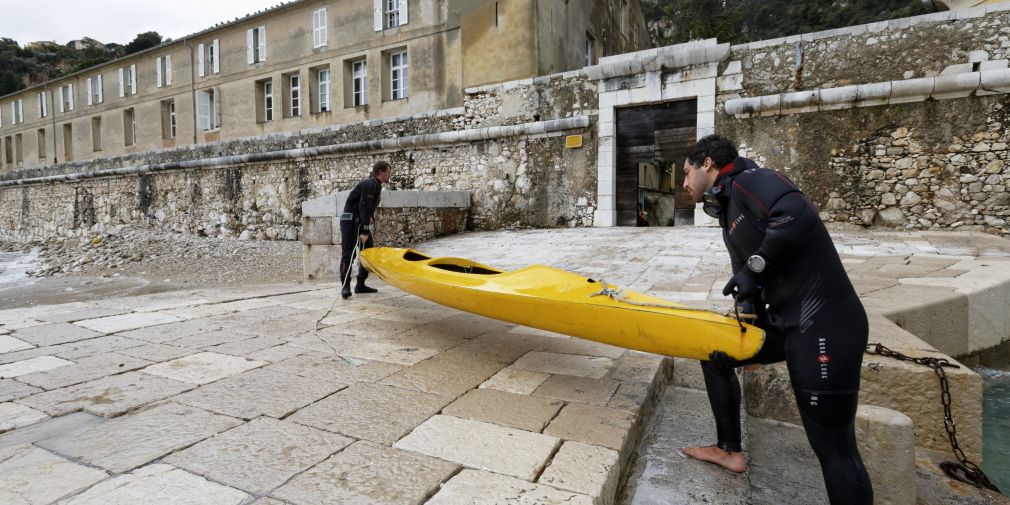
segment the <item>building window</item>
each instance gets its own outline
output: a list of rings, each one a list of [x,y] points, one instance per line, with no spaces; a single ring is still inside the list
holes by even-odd
[[[74,157],[73,154],[73,138],[72,123],[65,123],[63,126],[63,137],[64,159],[66,161],[72,161]]]
[[[220,92],[216,87],[211,89],[203,90],[197,92],[197,127],[204,130],[214,130],[220,128],[221,122]]]
[[[328,112],[331,110],[330,101],[330,71],[329,67],[316,69],[316,88],[315,99],[317,105],[316,112]]]
[[[367,66],[365,60],[359,60],[351,63],[352,98],[351,103],[352,106],[362,106],[367,104]]]
[[[124,129],[124,146],[130,146],[135,145],[137,140],[136,131],[136,125],[134,109],[130,108],[123,111]]]
[[[408,75],[407,54],[406,50],[390,54],[390,78],[391,100],[398,100],[408,97]]]
[[[274,104],[274,96],[273,92],[272,79],[267,79],[258,83],[259,88],[258,90],[260,109],[258,116],[260,122],[267,122],[273,120]]]
[[[326,7],[313,11],[313,48],[319,48],[327,45],[327,10]]]
[[[48,116],[47,92],[43,91],[44,92],[37,93],[37,98],[38,110],[39,118],[43,118]]]
[[[594,63],[594,53],[593,49],[594,43],[594,39],[591,34],[587,33],[586,35],[585,50],[585,66],[592,66]]]
[[[93,150],[95,152],[103,150],[102,132],[101,125],[101,117],[97,116],[92,118],[91,123],[91,127]]]
[[[252,64],[266,61],[266,50],[267,52],[265,26],[260,27],[247,30],[247,63]]]
[[[288,96],[289,100],[288,107],[288,117],[295,117],[301,115],[301,83],[299,74],[292,74],[288,76]]]
[[[7,136],[5,139],[5,163],[9,165],[13,164],[13,141],[11,136]]]
[[[46,133],[45,129],[37,129],[37,142],[38,160],[46,160]]]
[[[408,0],[374,0],[374,31],[381,31],[385,29],[393,28],[407,24],[407,14]]]
[[[119,68],[119,96],[123,97],[131,95],[136,95],[137,91],[137,77],[136,64],[125,67]]]
[[[72,111],[74,108],[73,84],[72,83],[58,87],[59,103],[59,109],[61,113]]]
[[[163,139],[172,139],[176,138],[177,129],[175,104],[174,100],[164,100],[161,107],[162,113],[162,129]]]
[[[19,166],[23,164],[23,147],[22,134],[15,134],[15,154],[16,162]]]
[[[197,66],[198,76],[203,77],[209,74],[218,74],[220,71],[220,48],[219,39],[214,39],[208,44],[198,44],[197,49]]]
[[[89,105],[101,104],[104,100],[103,91],[103,78],[101,74],[97,76],[86,79],[87,103]]]
[[[11,115],[12,125],[24,122],[23,115],[23,99],[19,99],[11,102]]]
[[[170,86],[172,82],[172,66],[170,54],[165,56],[156,58],[156,87]]]
[[[393,28],[400,25],[399,16],[399,10],[400,0],[386,0],[386,28]]]

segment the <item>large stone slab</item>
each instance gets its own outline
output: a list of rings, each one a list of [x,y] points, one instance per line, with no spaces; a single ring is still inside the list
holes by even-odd
[[[614,395],[620,383],[607,379],[598,379],[561,375],[554,375],[546,381],[535,391],[534,395],[562,400],[569,402],[577,402],[605,406]]]
[[[158,505],[166,503],[181,505],[239,505],[251,497],[246,493],[210,481],[202,477],[168,465],[160,464],[152,464],[93,486],[88,490],[61,503],[60,505]]]
[[[496,424],[503,426],[539,433],[564,405],[562,401],[525,395],[515,394],[486,388],[472,390],[443,409],[442,414]]]
[[[294,478],[271,495],[296,505],[411,505],[424,503],[439,486],[443,482],[456,472],[459,467],[453,463],[360,440],[321,463]]]
[[[208,352],[204,352],[147,367],[143,372],[187,383],[200,385],[208,383],[265,365],[267,362]]]
[[[53,390],[23,398],[18,402],[43,411],[53,416],[61,416],[71,412],[83,410],[92,414],[108,417],[114,417],[141,406],[184,392],[195,387],[190,384],[138,372],[131,372],[123,374],[106,377],[76,385]]]
[[[38,442],[39,446],[70,457],[119,473],[125,472],[154,460],[171,452],[190,445],[210,436],[240,424],[240,420],[210,413],[193,407],[172,403],[166,403],[151,409],[113,419],[78,432]]]
[[[622,457],[622,462],[630,454],[637,429],[637,420],[635,415],[626,411],[582,404],[570,404],[565,406],[557,417],[549,424],[544,433],[562,438],[605,447],[618,451]]]
[[[550,464],[538,479],[538,483],[593,497],[594,504],[607,505],[614,503],[621,471],[618,453],[611,449],[577,442],[567,441],[560,448]]]
[[[588,340],[563,336],[559,336],[546,339],[535,349],[540,352],[547,352],[590,356],[605,357],[613,359],[619,359],[627,351],[622,348],[609,345]]]
[[[0,503],[23,505],[48,505],[63,497],[74,494],[107,477],[106,473],[100,470],[77,464],[30,445],[26,444],[0,449],[0,480],[4,483],[0,487]]]
[[[182,318],[171,315],[167,313],[155,312],[157,313],[133,313],[78,321],[72,324],[107,334],[170,323],[182,321]]]
[[[457,462],[464,466],[517,477],[529,481],[533,481],[543,468],[561,441],[555,437],[450,416],[440,415],[431,418],[395,444],[394,447]]]
[[[439,354],[438,350],[406,345],[384,341],[365,341],[348,345],[341,349],[341,355],[370,360],[386,362],[407,366],[413,365]]]
[[[147,343],[139,346],[119,350],[118,353],[154,362],[158,362],[169,361],[178,358],[198,353],[198,350],[162,344]]]
[[[465,469],[441,487],[438,493],[429,500],[425,505],[541,505],[545,504],[594,505],[592,497],[556,489],[546,485],[532,483],[515,478],[488,472]]]
[[[117,333],[121,336],[141,340],[152,343],[163,343],[194,335],[220,330],[224,326],[224,322],[209,318],[192,320],[148,327]]]
[[[244,419],[252,419],[261,415],[281,418],[346,386],[346,384],[330,381],[321,381],[311,378],[302,377],[261,369],[249,371],[203,386],[174,398],[173,400],[214,412]]]
[[[96,424],[103,422],[103,418],[82,412],[78,412],[58,417],[54,417],[0,435],[0,448],[24,444],[29,444],[55,437],[78,432]]]
[[[495,361],[448,356],[444,353],[402,370],[380,381],[381,384],[428,393],[440,395],[452,399],[479,385],[503,368],[505,364]]]
[[[144,345],[145,341],[111,335],[109,336],[102,336],[90,339],[71,342],[59,345],[55,355],[62,358],[74,361],[99,354],[109,353]]]
[[[16,403],[10,402],[0,403],[0,433],[36,423],[48,418],[46,413],[30,407]]]
[[[108,353],[82,358],[75,363],[45,371],[19,376],[17,380],[48,390],[64,387],[107,376],[114,375],[145,367],[151,362],[114,353]]]
[[[330,354],[321,356],[317,355],[301,355],[280,361],[264,368],[271,370],[313,379],[321,381],[330,381],[348,384],[357,382],[374,383],[402,369],[402,366],[387,362],[366,360],[361,364],[352,364],[339,357]]]
[[[9,378],[13,378],[35,373],[51,370],[73,364],[73,362],[52,356],[39,356],[28,359],[4,365],[0,365],[0,379]]]
[[[293,476],[322,461],[354,441],[342,436],[289,422],[263,417],[227,431],[166,458],[164,462],[186,469],[194,473],[257,495],[263,495],[284,483]]]
[[[445,397],[387,386],[363,383],[353,385],[301,410],[289,418],[294,422],[386,445],[390,445],[440,410],[450,400]]]
[[[517,394],[527,395],[531,394],[544,382],[552,375],[547,373],[525,370],[509,366],[500,371],[479,386],[481,388],[489,388]]]
[[[286,343],[283,339],[272,337],[260,336],[246,339],[228,342],[211,346],[205,347],[206,351],[235,356],[244,356],[257,351]]]
[[[34,347],[32,344],[9,335],[0,335],[0,354],[3,354],[15,351],[27,349]]]
[[[3,402],[25,397],[41,391],[41,389],[36,387],[25,384],[12,379],[4,379],[0,381],[0,402]]]
[[[103,333],[72,324],[64,323],[58,323],[36,326],[15,331],[11,336],[26,342],[39,346],[47,346],[54,345],[97,337],[102,335]]]
[[[594,378],[603,378],[615,364],[611,358],[552,353],[538,352],[528,352],[512,365],[517,368],[553,374],[567,375]]]

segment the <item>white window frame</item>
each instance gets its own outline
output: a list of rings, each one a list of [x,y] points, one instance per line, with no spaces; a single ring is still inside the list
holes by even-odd
[[[374,0],[373,22],[375,31],[381,31],[384,29],[390,29],[407,24],[408,18],[408,0]]]
[[[69,112],[74,110],[73,89],[73,83],[69,83],[58,88],[59,96],[59,111],[62,113]]]
[[[207,59],[211,73],[216,75],[220,73],[220,62],[221,60],[219,39],[214,39],[208,46],[208,55]]]
[[[176,110],[175,105],[175,100],[171,100],[168,104],[169,136],[170,139],[175,139],[177,134]]]
[[[325,7],[313,11],[313,49],[327,46],[327,8]]]
[[[354,107],[367,105],[367,60],[362,59],[351,62],[352,104]]]
[[[267,47],[266,42],[266,29],[264,25],[259,27],[247,30],[247,63],[252,64],[266,62]]]
[[[136,109],[131,107],[131,108],[124,109],[124,120],[127,116],[129,119],[129,124],[124,126],[124,134],[129,135],[124,138],[124,146],[133,146],[137,144],[136,123]]]
[[[24,124],[23,104],[23,99],[19,98],[16,103],[17,103],[17,113],[18,123]]]
[[[160,88],[166,86],[170,86],[172,80],[171,55],[166,55],[165,57],[156,57],[156,87]]]
[[[218,88],[211,88],[197,91],[197,127],[206,131],[218,130],[221,126],[220,93]]]
[[[18,124],[17,107],[17,101],[15,100],[10,103],[11,109],[11,124],[14,125]]]
[[[400,0],[385,0],[385,28],[394,28],[400,26],[399,17],[399,12]]]
[[[37,93],[38,106],[39,118],[44,118],[48,116],[47,99],[47,91]]]
[[[263,122],[273,121],[273,93],[272,78],[261,82],[264,103],[263,104]]]
[[[288,76],[289,92],[289,101],[288,108],[290,117],[296,117],[301,115],[302,96],[301,91],[301,81],[299,72]]]
[[[390,99],[395,100],[406,99],[409,95],[409,84],[408,57],[406,49],[390,54]]]
[[[318,112],[327,112],[331,111],[330,92],[330,68],[323,68],[318,70],[317,75],[317,96]]]

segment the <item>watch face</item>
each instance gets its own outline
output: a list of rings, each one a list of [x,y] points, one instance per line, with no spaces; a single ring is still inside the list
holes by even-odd
[[[766,264],[764,259],[760,256],[755,255],[748,258],[748,267],[753,271],[757,273],[762,272],[765,268]]]

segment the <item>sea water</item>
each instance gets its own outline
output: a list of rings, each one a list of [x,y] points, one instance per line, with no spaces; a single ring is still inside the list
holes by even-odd
[[[35,282],[35,278],[28,276],[27,272],[39,267],[39,253],[36,249],[28,253],[12,252],[0,251],[0,289],[5,289],[17,286],[23,286]]]
[[[1004,492],[1010,491],[1010,370],[980,368],[975,370],[983,379],[984,396],[983,411],[983,470],[992,482]]]

